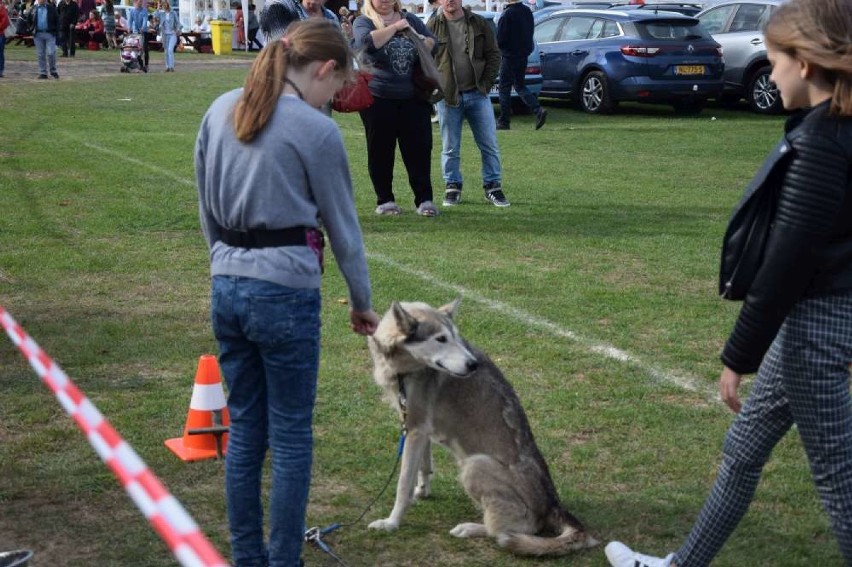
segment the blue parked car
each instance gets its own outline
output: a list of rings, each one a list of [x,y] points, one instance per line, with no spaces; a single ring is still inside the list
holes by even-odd
[[[699,113],[709,98],[716,98],[722,91],[724,66],[721,47],[702,27],[697,19],[672,12],[657,12],[650,10],[601,10],[567,9],[550,13],[536,22],[535,39],[539,48],[542,80],[541,96],[572,99],[585,112],[595,114],[612,112],[621,100],[671,104],[679,113]]]

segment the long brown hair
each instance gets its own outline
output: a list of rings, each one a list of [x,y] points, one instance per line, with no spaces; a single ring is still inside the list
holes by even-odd
[[[830,112],[842,116],[852,116],[852,11],[849,0],[791,0],[776,8],[765,27],[764,33],[767,44],[788,54],[823,69],[827,79],[834,86]]]
[[[282,39],[272,41],[264,47],[253,64],[246,79],[243,92],[234,109],[233,122],[237,138],[244,143],[250,142],[266,125],[274,112],[283,90],[288,69],[302,69],[314,61],[335,61],[338,72],[348,78],[352,73],[352,55],[348,44],[340,30],[329,21],[319,20],[306,20],[292,23],[288,26],[286,34]]]

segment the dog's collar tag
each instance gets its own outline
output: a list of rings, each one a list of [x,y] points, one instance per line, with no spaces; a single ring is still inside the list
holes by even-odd
[[[397,377],[398,383],[398,401],[400,408],[402,412],[403,425],[405,424],[407,412],[407,397],[405,389],[404,380],[404,375],[398,373]]]

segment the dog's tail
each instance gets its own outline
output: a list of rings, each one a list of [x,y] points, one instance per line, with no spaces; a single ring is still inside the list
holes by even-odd
[[[544,537],[514,532],[509,532],[498,534],[497,541],[500,546],[517,555],[534,556],[553,556],[564,555],[570,552],[598,545],[600,542],[583,530],[565,523],[562,533],[554,537]]]

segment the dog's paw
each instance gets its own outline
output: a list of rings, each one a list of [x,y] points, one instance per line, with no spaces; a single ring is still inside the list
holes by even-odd
[[[425,499],[430,496],[430,487],[427,485],[418,485],[415,489],[414,493],[414,497],[416,500]]]
[[[380,530],[387,531],[395,531],[399,526],[398,522],[393,521],[389,518],[378,520],[372,522],[368,525],[368,529]]]
[[[486,527],[482,524],[472,523],[461,523],[454,527],[449,533],[454,536],[460,538],[466,538],[487,537],[487,532]]]

